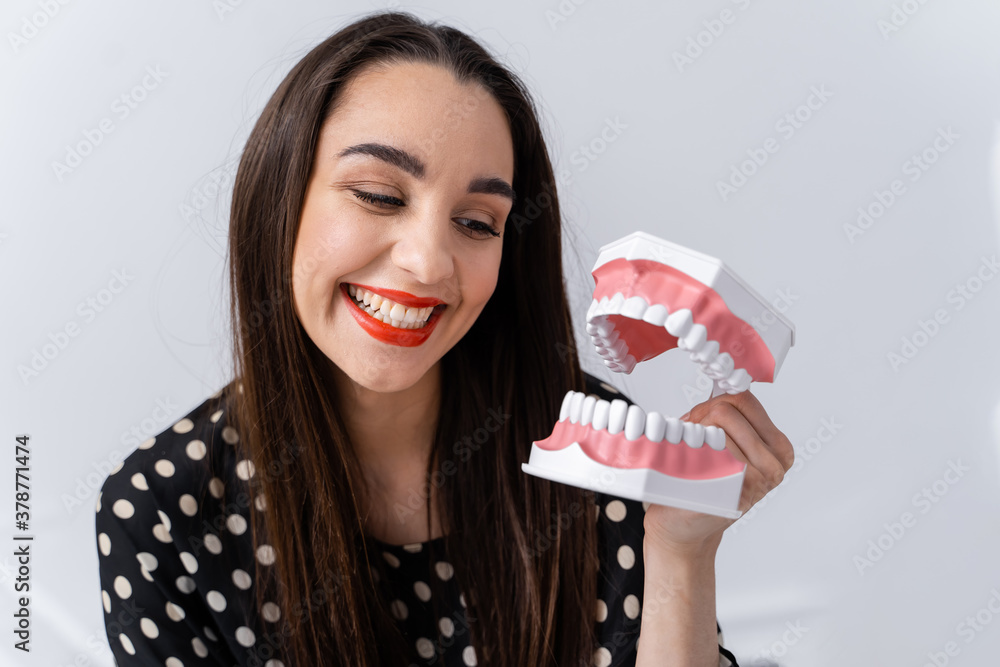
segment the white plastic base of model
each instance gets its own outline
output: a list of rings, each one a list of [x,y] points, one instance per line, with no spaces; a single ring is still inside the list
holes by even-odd
[[[586,455],[577,443],[573,442],[570,446],[557,450],[545,450],[533,443],[528,463],[522,463],[522,470],[535,476],[622,498],[685,509],[735,519],[743,515],[737,508],[742,488],[744,472],[716,479],[692,480],[665,475],[656,470],[615,468],[598,463]]]

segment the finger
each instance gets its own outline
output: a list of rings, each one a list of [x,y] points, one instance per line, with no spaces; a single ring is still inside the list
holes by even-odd
[[[726,402],[734,406],[742,414],[783,467],[785,471],[790,469],[794,461],[794,449],[789,439],[775,425],[758,399],[748,390],[735,395],[722,395],[727,398]]]
[[[727,401],[723,401],[714,405],[700,423],[718,425],[726,434],[726,446],[736,458],[755,468],[773,486],[778,484],[784,476],[786,469],[782,463],[766,444],[742,412]]]

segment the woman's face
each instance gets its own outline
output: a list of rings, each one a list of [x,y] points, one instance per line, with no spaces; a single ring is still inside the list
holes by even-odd
[[[413,386],[468,331],[494,291],[500,266],[504,223],[512,205],[513,144],[504,112],[483,86],[458,84],[450,72],[435,65],[413,63],[369,70],[356,77],[342,92],[336,111],[323,125],[302,211],[293,257],[293,297],[297,315],[314,344],[351,380],[375,392],[394,392]]]

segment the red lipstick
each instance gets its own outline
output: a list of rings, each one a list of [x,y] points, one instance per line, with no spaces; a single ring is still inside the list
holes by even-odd
[[[347,283],[341,283],[340,290],[347,304],[348,310],[360,326],[375,339],[385,343],[405,347],[413,347],[421,345],[429,338],[441,316],[442,309],[434,308],[426,325],[418,329],[401,329],[382,322],[367,314],[350,294]],[[432,298],[419,298],[404,292],[393,290],[375,290],[364,285],[354,284],[359,287],[375,292],[405,306],[418,308],[441,305],[442,301]]]

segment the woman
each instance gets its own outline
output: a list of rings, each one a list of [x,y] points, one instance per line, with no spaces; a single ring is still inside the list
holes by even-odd
[[[97,531],[108,638],[119,664],[446,665],[736,664],[721,642],[714,606],[714,557],[727,519],[608,497],[523,474],[531,442],[549,433],[569,388],[616,398],[614,389],[582,372],[572,349],[574,338],[562,277],[560,214],[547,150],[526,88],[466,35],[398,12],[359,19],[316,47],[295,66],[274,93],[248,139],[234,187],[230,231],[234,380],[170,428],[142,445],[107,479],[98,500]],[[791,466],[791,446],[748,391],[697,405],[689,417],[725,428],[735,454],[749,461],[741,509],[748,509]]]

